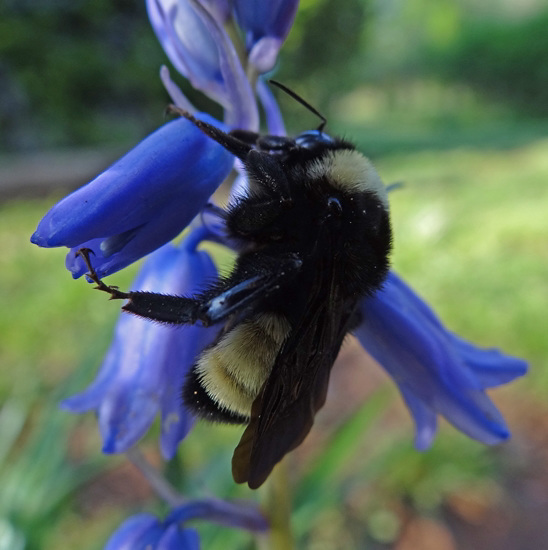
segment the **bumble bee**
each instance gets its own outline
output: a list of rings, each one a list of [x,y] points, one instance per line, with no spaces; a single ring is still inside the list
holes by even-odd
[[[239,245],[239,254],[231,273],[195,297],[168,296],[147,292],[123,292],[102,282],[93,271],[87,250],[80,251],[98,288],[110,293],[112,297],[129,300],[123,310],[151,319],[174,324],[222,324],[217,339],[198,356],[182,389],[184,404],[199,416],[210,420],[247,425],[233,456],[232,469],[235,481],[256,489],[266,480],[276,463],[303,441],[313,424],[315,414],[324,404],[331,370],[346,334],[358,323],[357,303],[380,288],[388,272],[391,237],[387,192],[371,162],[346,141],[328,136],[322,131],[327,120],[293,91],[273,82],[321,118],[320,128],[289,138],[237,130],[226,133],[182,110],[174,109],[243,162],[250,189],[223,210],[228,236]]]

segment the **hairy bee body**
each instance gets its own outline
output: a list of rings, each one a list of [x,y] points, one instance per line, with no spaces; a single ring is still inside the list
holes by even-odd
[[[220,285],[229,292],[251,276],[272,276],[276,282],[272,289],[266,283],[264,292],[249,310],[239,309],[225,320],[225,326],[217,340],[201,354],[186,381],[183,392],[184,402],[198,415],[213,421],[248,424],[252,415],[252,407],[266,387],[270,377],[280,376],[286,378],[281,401],[291,395],[291,385],[297,384],[296,399],[304,410],[317,410],[323,403],[330,370],[345,335],[352,327],[357,301],[378,288],[387,272],[390,230],[385,189],[369,160],[347,143],[339,140],[322,140],[291,151],[271,153],[274,161],[264,170],[266,159],[261,157],[259,174],[254,164],[248,167],[250,190],[228,207],[226,224],[230,237],[242,246],[232,274]],[[277,273],[278,265],[293,257],[300,264],[294,273]],[[300,350],[288,365],[281,366],[281,358],[295,349]],[[281,188],[272,190],[274,184],[264,185],[265,170]],[[303,419],[287,417],[284,422],[299,422]],[[306,405],[306,394],[308,388],[312,405]],[[322,373],[313,372],[319,366]]]
[[[221,335],[210,347],[203,351],[193,368],[184,389],[184,401],[190,404],[197,414],[207,419],[235,423],[245,423],[249,421],[252,404],[271,372],[276,358],[290,329],[287,319],[281,315],[270,313],[261,313],[237,325]]]
[[[191,297],[163,295],[151,292],[124,292],[104,284],[92,269],[87,251],[82,251],[97,287],[118,299],[127,299],[123,310],[164,323],[216,325],[219,331],[215,342],[201,352],[186,379],[182,392],[185,406],[206,419],[247,425],[233,456],[232,467],[234,479],[255,489],[263,483],[277,462],[303,441],[313,425],[314,417],[325,401],[331,368],[347,333],[355,326],[359,302],[379,289],[388,272],[391,237],[387,192],[371,162],[346,141],[327,136],[321,128],[290,138],[236,130],[226,133],[184,111],[177,111],[240,160],[247,174],[248,190],[221,211],[229,243],[238,251],[233,270],[199,295]],[[313,111],[319,114],[292,92],[287,92]]]

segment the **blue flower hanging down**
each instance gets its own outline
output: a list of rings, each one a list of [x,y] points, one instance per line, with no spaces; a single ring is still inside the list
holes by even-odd
[[[193,419],[181,406],[180,390],[186,373],[192,365],[197,354],[212,341],[215,334],[213,330],[197,326],[176,327],[152,323],[135,316],[122,315],[116,327],[114,339],[96,379],[87,390],[64,401],[63,407],[78,413],[96,409],[105,453],[119,453],[131,448],[148,429],[159,411],[162,418],[161,449],[165,458],[173,458],[180,441],[185,437],[192,425]],[[217,276],[217,271],[208,253],[195,248],[207,233],[205,227],[196,228],[177,248],[168,243],[149,256],[133,285],[134,289],[142,291],[159,291],[167,294],[190,295],[202,289],[204,281],[214,281]]]
[[[67,266],[76,278],[90,270],[91,277],[114,296],[129,299],[125,309],[141,317],[121,317],[113,343],[96,381],[88,390],[64,402],[71,411],[97,410],[105,453],[128,450],[147,431],[156,412],[162,413],[162,452],[170,458],[192,422],[177,396],[188,371],[185,395],[194,411],[203,416],[249,424],[235,454],[234,477],[255,487],[262,482],[274,464],[302,441],[325,397],[329,371],[345,334],[352,329],[362,344],[393,377],[417,425],[415,446],[425,450],[434,438],[438,413],[470,437],[491,445],[509,437],[505,422],[484,391],[525,374],[526,363],[493,350],[479,350],[446,330],[424,302],[394,274],[387,272],[386,256],[389,246],[388,206],[386,192],[369,161],[345,142],[331,138],[321,130],[286,139],[278,107],[267,86],[256,76],[271,68],[292,23],[298,2],[234,2],[232,12],[224,2],[149,0],[147,6],[153,28],[174,66],[197,88],[224,106],[224,123],[196,113],[163,67],[160,75],[175,104],[186,114],[158,130],[100,176],[53,207],[40,224],[31,241],[41,246],[69,246]],[[238,254],[236,268],[228,278],[216,279],[209,257],[197,247],[202,239],[223,243]],[[134,288],[150,292],[119,292],[99,280],[159,248],[149,257]],[[240,176],[228,212],[212,204],[209,198],[229,173],[236,157]],[[231,16],[241,27],[247,55],[243,66],[222,26]],[[271,136],[260,139],[257,95],[262,105]],[[176,249],[168,243],[188,226],[192,229]],[[176,294],[185,298],[162,298],[149,291]],[[239,366],[253,364],[242,381]],[[141,316],[163,321],[170,325],[149,324]],[[347,231],[349,218],[362,232]],[[228,389],[219,389],[222,377],[229,379]],[[76,255],[81,248],[94,252]],[[289,214],[299,204],[298,216]]]
[[[139,549],[156,550],[200,550],[198,533],[193,529],[185,527],[185,523],[192,520],[201,519],[227,526],[240,528],[255,532],[263,532],[268,529],[268,525],[264,518],[252,507],[225,502],[211,498],[202,500],[174,503],[171,513],[162,521],[150,514],[139,514],[129,518],[114,532],[106,543],[105,550],[135,550]]]

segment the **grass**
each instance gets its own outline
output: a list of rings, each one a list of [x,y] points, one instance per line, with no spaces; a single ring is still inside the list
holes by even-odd
[[[548,140],[538,140],[509,149],[500,150],[467,148],[402,152],[377,158],[376,163],[385,182],[403,181],[406,186],[390,194],[395,236],[393,266],[429,302],[452,330],[481,345],[502,347],[506,351],[530,360],[531,375],[502,392],[504,403],[522,403],[529,407],[541,406],[548,389],[548,340],[545,336],[548,270],[548,196],[545,191],[548,176]],[[27,241],[40,217],[58,197],[32,200],[15,200],[0,206],[0,298],[4,313],[0,319],[0,401],[14,403],[26,412],[0,467],[0,480],[24,454],[37,430],[45,430],[43,416],[56,414],[50,406],[64,391],[65,380],[85,362],[90,367],[78,380],[79,389],[87,383],[108,345],[109,335],[118,314],[118,306],[92,290],[83,280],[73,281],[63,266],[63,250],[40,250]],[[491,459],[483,447],[469,442],[446,426],[431,454],[419,455],[410,446],[410,422],[404,426],[407,440],[397,443],[370,435],[372,421],[364,411],[353,426],[364,426],[364,439],[377,449],[368,465],[348,455],[335,449],[314,471],[321,472],[332,467],[343,479],[365,483],[378,511],[369,528],[381,538],[394,530],[389,509],[382,506],[399,491],[415,495],[416,501],[431,509],[439,505],[439,494],[446,490],[448,469],[453,468],[452,482],[470,483],[490,475]],[[102,503],[101,511],[89,517],[73,512],[74,495],[69,492],[47,519],[48,547],[63,547],[67,524],[89,527],[70,531],[71,545],[97,549],[114,522],[125,515],[123,508]],[[195,491],[200,484],[218,488],[220,497],[233,491],[226,477],[234,432],[228,429],[212,438],[202,426],[189,439],[184,465],[189,473],[213,455],[217,458],[203,469],[196,482],[186,476],[185,485]],[[345,529],[341,513],[328,508],[334,494],[311,507],[300,492],[300,517],[316,518],[308,533],[310,541],[322,539],[326,516]],[[99,449],[91,419],[84,426],[88,439],[85,461]],[[108,281],[126,288],[135,271],[135,267],[111,277]],[[228,540],[218,533],[206,535],[208,548],[221,547]],[[340,471],[339,455],[354,465],[354,472]],[[469,462],[454,464],[456,449],[464,449]],[[74,424],[59,427],[73,438]],[[318,483],[313,474],[303,481],[310,486]],[[340,445],[348,445],[348,437],[339,437]],[[32,548],[46,548],[34,540]],[[16,516],[7,514],[17,527]],[[370,502],[358,509],[370,510]],[[35,525],[27,517],[23,525]],[[47,486],[37,477],[36,485]],[[519,409],[511,417],[519,419]],[[38,511],[33,521],[40,522]]]
[[[481,344],[503,346],[506,351],[526,357],[535,365],[548,358],[548,342],[544,334],[546,299],[546,282],[548,278],[548,222],[544,213],[548,205],[545,187],[548,174],[548,139],[508,151],[478,151],[462,149],[445,152],[426,152],[379,160],[379,168],[387,181],[405,181],[403,189],[394,192],[391,198],[395,237],[394,265],[428,300],[455,331]]]

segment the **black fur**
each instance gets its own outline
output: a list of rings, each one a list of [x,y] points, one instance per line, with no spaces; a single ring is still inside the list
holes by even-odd
[[[124,309],[141,316],[168,323],[220,325],[219,338],[244,320],[253,322],[254,317],[264,313],[279,315],[289,322],[290,329],[252,406],[250,418],[217,402],[205,389],[202,379],[206,372],[198,376],[194,368],[188,376],[183,390],[184,402],[195,414],[211,420],[248,424],[233,457],[233,478],[254,488],[261,485],[277,462],[304,439],[312,425],[315,414],[325,400],[330,371],[345,335],[357,322],[356,312],[359,301],[379,289],[388,272],[391,235],[389,216],[384,200],[375,191],[332,181],[335,176],[328,168],[327,156],[355,150],[349,142],[330,138],[320,131],[304,133],[294,138],[263,136],[250,132],[234,131],[228,135],[182,111],[178,111],[208,135],[243,161],[250,185],[249,192],[230,206],[225,216],[228,235],[239,247],[239,254],[232,273],[195,297],[164,296],[146,292],[122,292],[95,279],[100,289],[111,293],[112,297],[129,299]]]

